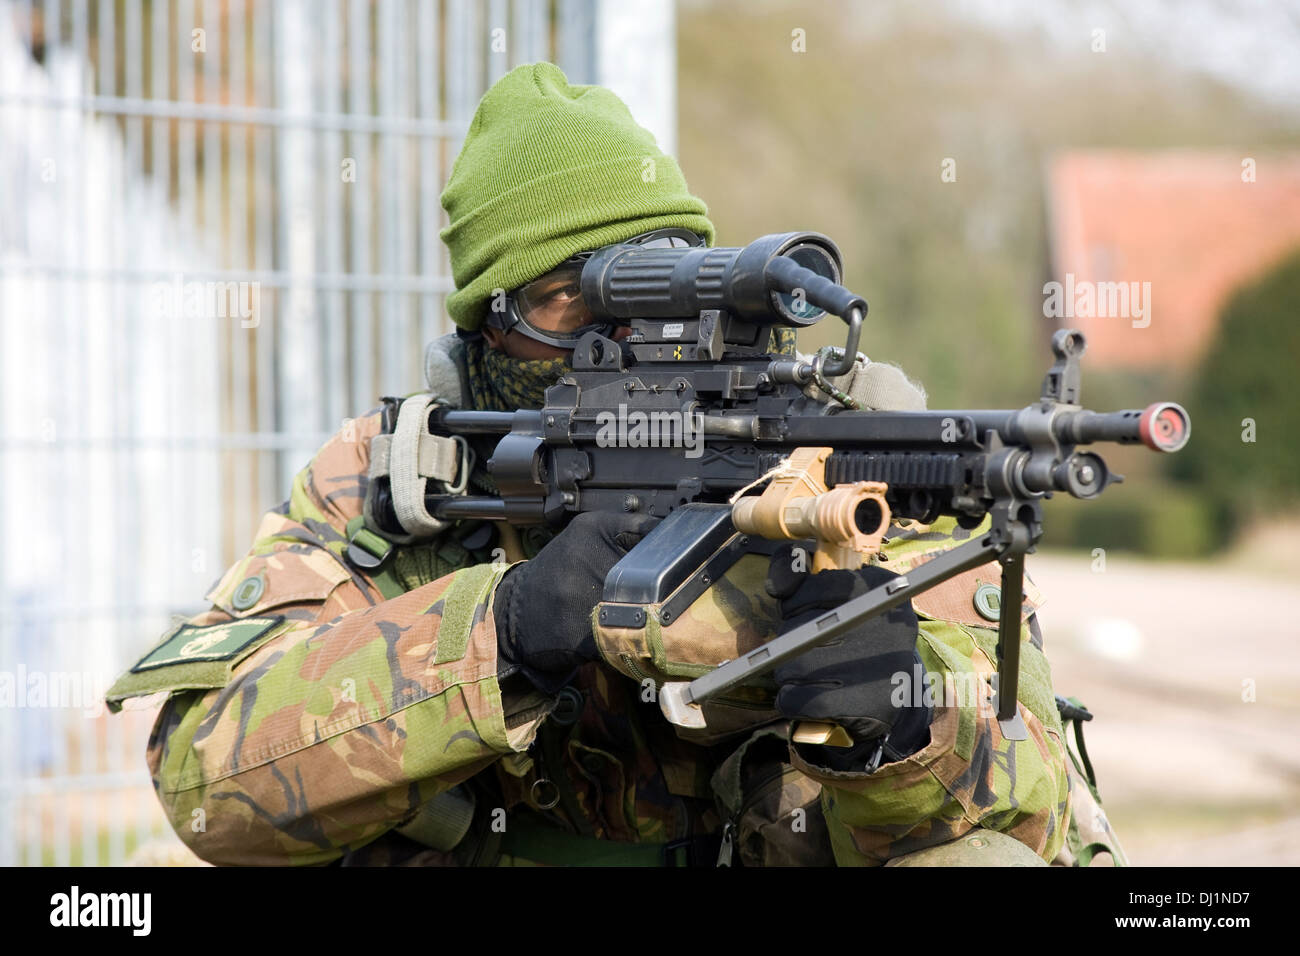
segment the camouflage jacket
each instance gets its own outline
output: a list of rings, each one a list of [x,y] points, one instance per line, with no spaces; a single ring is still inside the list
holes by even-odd
[[[146,752],[157,794],[178,834],[202,859],[227,864],[318,864],[344,862],[465,863],[467,847],[521,820],[549,821],[586,840],[663,844],[701,833],[718,833],[730,821],[744,862],[879,864],[981,827],[1008,833],[1045,860],[1068,856],[1065,832],[1078,777],[1070,771],[1046,659],[1028,621],[1023,634],[1020,710],[1030,735],[1021,742],[1004,739],[983,694],[995,667],[993,624],[977,612],[976,589],[998,579],[994,564],[969,572],[917,599],[921,659],[940,684],[929,743],[922,751],[870,774],[837,773],[812,764],[785,740],[786,727],[760,698],[738,702],[713,738],[681,736],[647,700],[645,672],[672,668],[661,635],[638,651],[637,635],[602,634],[603,661],[586,665],[572,683],[570,706],[563,722],[552,713],[556,701],[497,679],[497,638],[491,600],[507,565],[447,537],[400,550],[375,574],[364,574],[345,558],[347,525],[363,512],[370,438],[380,430],[377,412],[353,423],[323,447],[295,480],[289,501],[265,515],[249,553],[231,567],[207,595],[213,608],[168,634],[136,670],[112,704],[126,696],[168,690]],[[477,829],[455,851],[429,849],[396,834],[437,795],[467,782],[493,812],[491,830]],[[745,631],[745,622],[772,613],[771,599],[749,585],[719,585],[717,601],[690,609],[698,623],[714,631]],[[883,559],[899,572],[970,535],[950,523],[891,530]],[[167,661],[170,648],[202,658],[213,646],[237,649],[214,662],[135,672],[149,661]],[[497,845],[492,860],[527,862],[528,854]],[[711,662],[677,662],[698,672]]]

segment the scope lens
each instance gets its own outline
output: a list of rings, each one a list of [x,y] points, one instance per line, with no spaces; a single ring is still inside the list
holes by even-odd
[[[833,259],[827,251],[820,246],[809,243],[801,243],[781,253],[804,267],[829,280],[838,284],[840,278],[839,271]],[[774,291],[771,293],[778,307],[782,312],[804,324],[809,324],[824,314],[824,310],[808,302],[805,296],[796,294],[800,290],[790,293]]]

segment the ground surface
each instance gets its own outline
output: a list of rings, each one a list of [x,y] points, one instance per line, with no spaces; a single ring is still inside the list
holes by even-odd
[[[1134,864],[1293,865],[1300,863],[1300,732],[1300,582],[1293,535],[1273,535],[1214,564],[1162,564],[1108,556],[1102,571],[1090,554],[1039,554],[1029,557],[1029,571],[1048,599],[1040,612],[1058,693],[1080,697],[1096,715],[1084,733],[1107,810]]]

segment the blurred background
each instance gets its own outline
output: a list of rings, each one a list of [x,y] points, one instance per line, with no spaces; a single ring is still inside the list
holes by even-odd
[[[1084,404],[1101,410],[1180,400],[1194,420],[1190,446],[1167,461],[1124,448],[1110,462],[1130,479],[1091,503],[1052,501],[1043,545],[1028,566],[1048,600],[1041,613],[1059,693],[1079,696],[1097,715],[1085,731],[1106,807],[1134,863],[1300,863],[1300,652],[1300,471],[1300,2],[730,2],[693,0],[0,0],[0,866],[183,860],[156,806],[142,758],[154,710],[108,716],[98,702],[111,681],[157,639],[173,614],[191,615],[317,446],[381,396],[419,390],[422,343],[450,329],[441,301],[452,286],[438,232],[446,220],[437,200],[479,95],[515,64],[552,59],[575,81],[610,85],[679,160],[729,246],[778,230],[813,229],[834,237],[845,256],[847,283],[872,303],[862,349],[925,382],[932,407],[1019,407],[1037,397],[1055,328],[1085,331]],[[801,333],[802,351],[836,340],[830,327]]]

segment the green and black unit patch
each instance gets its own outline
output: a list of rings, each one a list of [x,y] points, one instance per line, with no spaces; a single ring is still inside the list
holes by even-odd
[[[228,684],[233,665],[267,641],[285,621],[283,615],[240,619],[204,626],[181,624],[168,631],[157,645],[118,679],[106,694],[106,703],[112,712],[120,711],[123,700],[168,691],[220,688]]]

